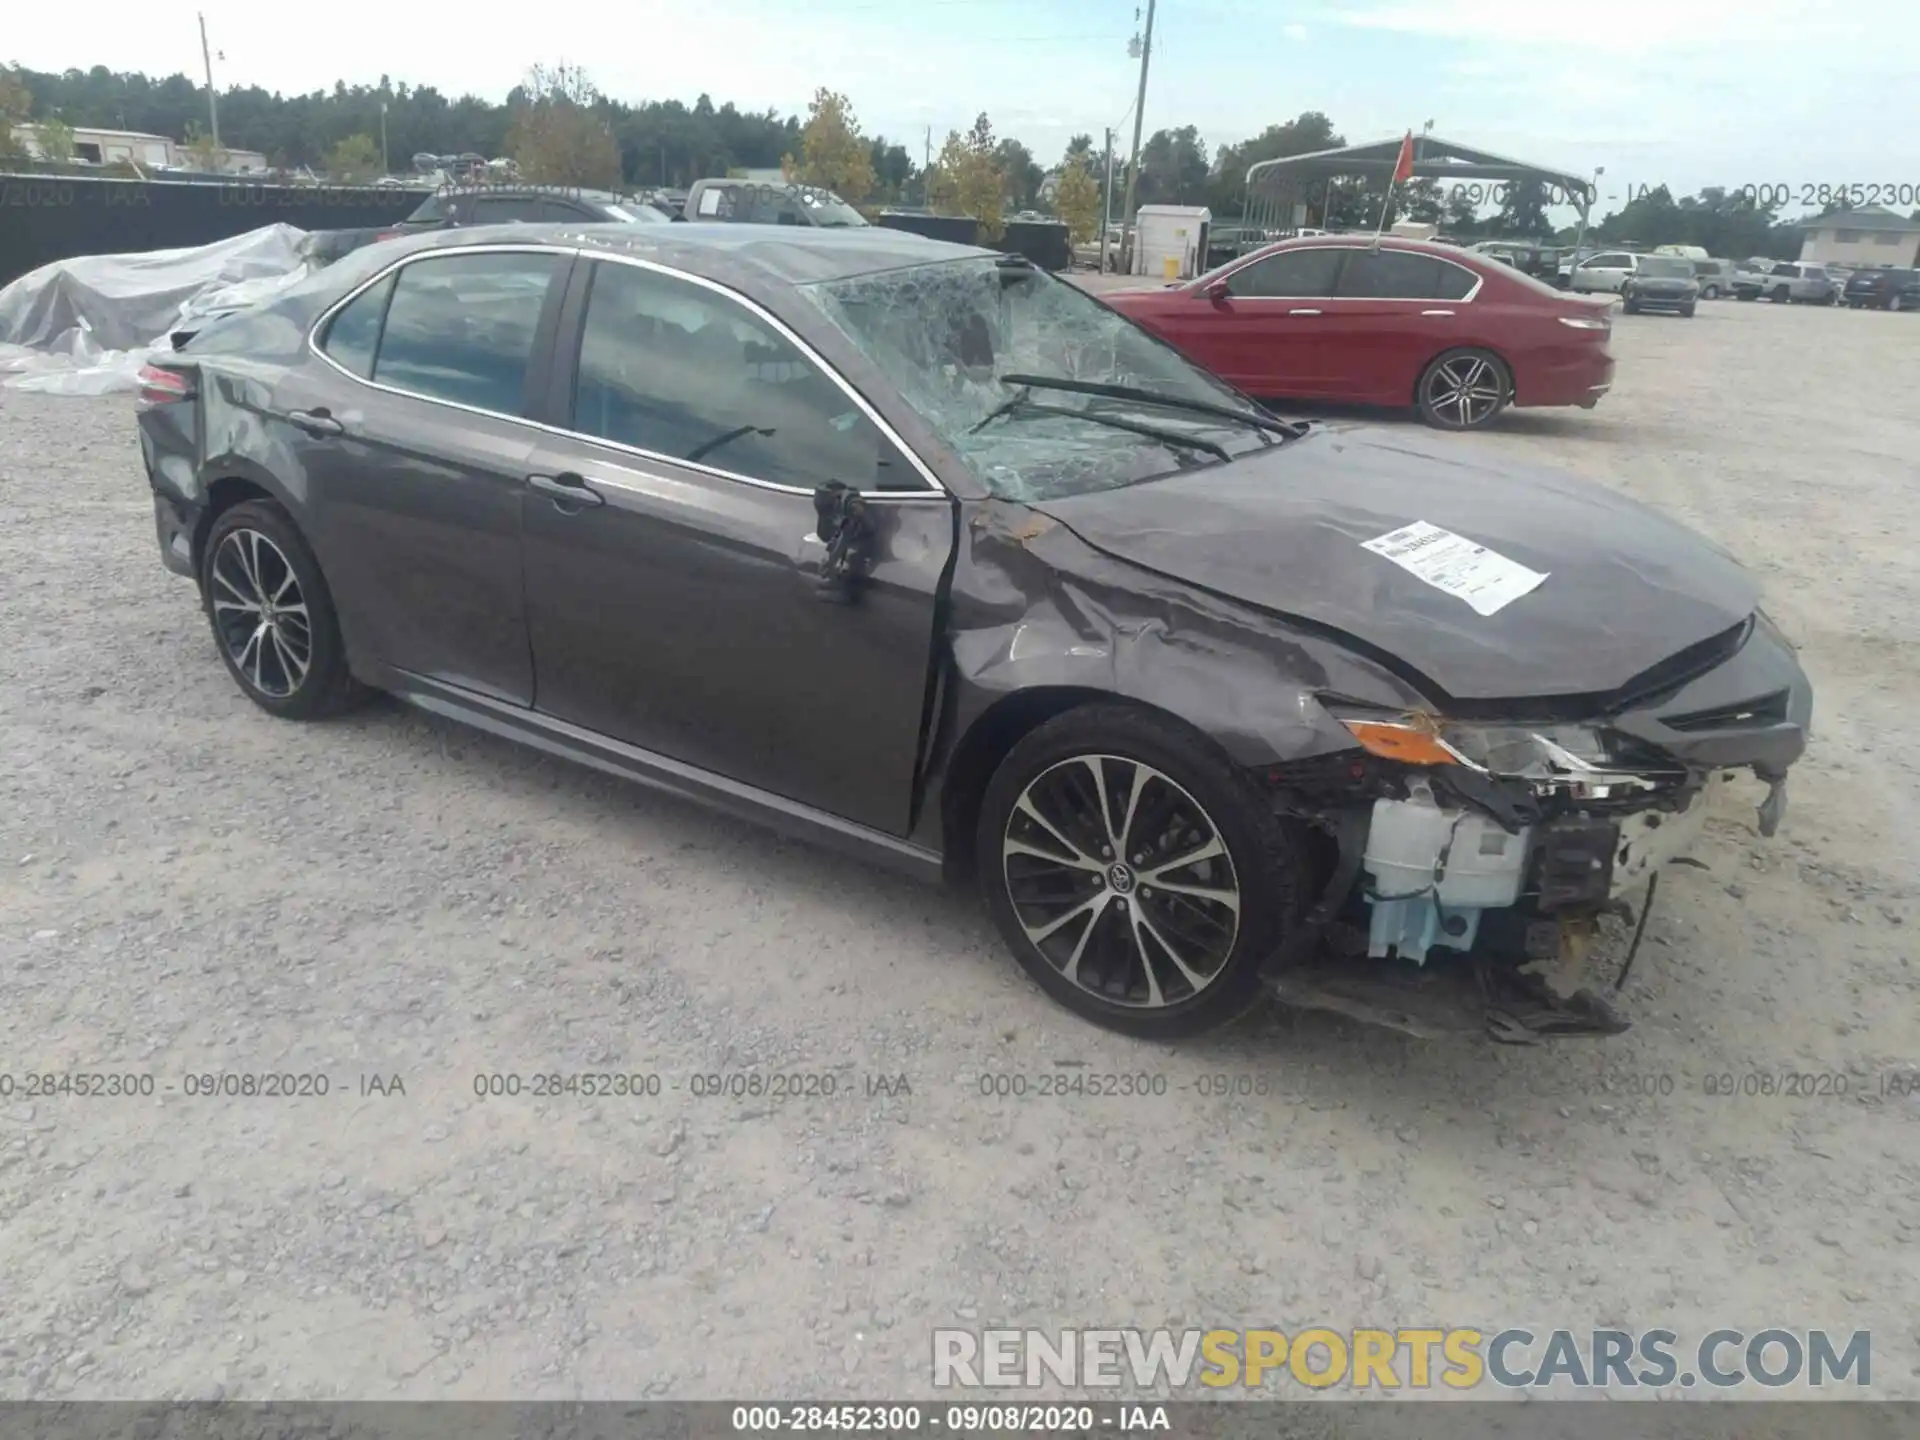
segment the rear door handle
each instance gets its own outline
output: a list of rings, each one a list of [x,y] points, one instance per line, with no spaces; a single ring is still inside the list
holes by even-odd
[[[556,475],[534,474],[527,476],[530,487],[551,496],[561,503],[585,507],[605,505],[605,497],[590,487],[581,475],[571,472],[562,472]]]
[[[1428,309],[1421,312],[1422,316],[1451,316],[1455,314],[1454,310],[1446,309]]]
[[[1288,310],[1288,315],[1315,316],[1322,314],[1322,311],[1318,309],[1303,309],[1297,308]]]
[[[332,417],[329,411],[322,406],[311,410],[297,410],[289,412],[286,418],[293,426],[307,434],[317,437],[329,437],[343,435],[346,429],[340,421]]]

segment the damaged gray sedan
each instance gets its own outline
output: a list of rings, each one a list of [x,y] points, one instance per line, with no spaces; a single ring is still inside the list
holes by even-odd
[[[1768,786],[1759,824],[1770,834],[1810,722],[1811,689],[1748,577],[1726,552],[1645,507],[1562,475],[1505,468],[1404,431],[1296,425],[1274,417],[1087,295],[1015,258],[881,230],[800,232],[699,226],[469,229],[373,246],[254,310],[214,322],[144,373],[139,427],[164,564],[198,583],[218,653],[239,688],[273,715],[315,718],[380,689],[436,713],[909,870],[981,887],[1011,952],[1046,991],[1085,1018],[1140,1036],[1188,1035],[1234,1018],[1266,991],[1422,1030],[1488,1027],[1503,1039],[1617,1030],[1623,1022],[1579,968],[1607,914],[1643,920],[1662,866],[1685,856],[1721,783],[1743,773]]]

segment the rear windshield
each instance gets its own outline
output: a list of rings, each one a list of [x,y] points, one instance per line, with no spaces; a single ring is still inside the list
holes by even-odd
[[[444,199],[440,194],[428,196],[406,219],[411,222],[432,221],[442,221],[448,218],[448,210]]]

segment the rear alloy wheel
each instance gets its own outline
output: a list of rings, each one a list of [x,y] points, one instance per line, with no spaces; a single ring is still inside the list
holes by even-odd
[[[1299,850],[1270,807],[1228,760],[1173,722],[1124,704],[1097,704],[1070,711],[1034,731],[1015,746],[987,787],[977,838],[979,872],[998,928],[1020,964],[1051,996],[1081,1016],[1113,1030],[1148,1038],[1176,1038],[1215,1028],[1243,1014],[1259,997],[1261,968],[1298,918]]]
[[[1418,382],[1416,406],[1423,421],[1439,429],[1460,430],[1475,428],[1492,421],[1511,400],[1513,386],[1506,366],[1498,357],[1483,349],[1462,348],[1445,352],[1430,363]]]
[[[331,598],[315,558],[289,515],[274,501],[253,499],[220,513],[206,539],[202,569],[203,600],[222,659],[245,694],[262,708],[282,718],[309,719],[344,710],[363,693],[349,673]]]

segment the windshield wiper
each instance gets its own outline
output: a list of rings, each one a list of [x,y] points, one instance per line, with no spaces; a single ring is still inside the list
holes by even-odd
[[[1018,373],[998,377],[1006,384],[1044,388],[1124,400],[1131,400],[1218,417],[1261,430],[1277,432],[1296,437],[1304,432],[1304,427],[1269,416],[1257,414],[1210,402],[1169,395],[1137,387]]]
[[[1140,435],[1170,446],[1205,451],[1224,461],[1232,460],[1230,452],[1216,442],[1088,410],[1033,402],[1024,390],[996,408],[970,429],[969,433],[976,432],[995,419],[1015,412],[1050,415],[1079,419]]]

